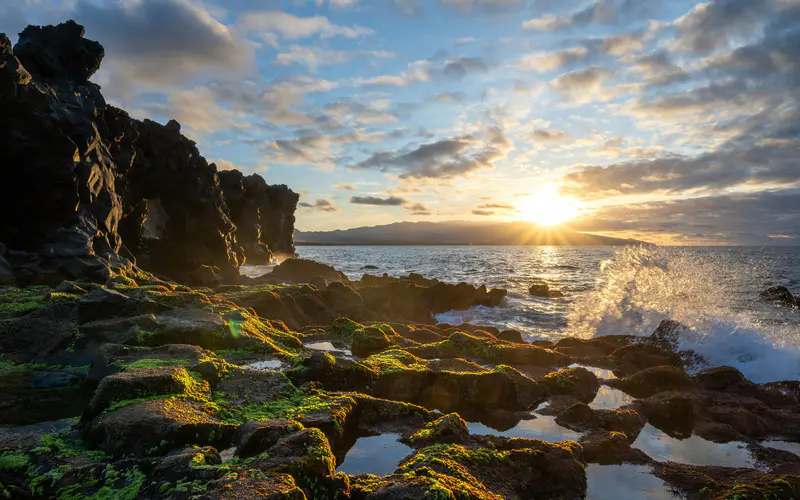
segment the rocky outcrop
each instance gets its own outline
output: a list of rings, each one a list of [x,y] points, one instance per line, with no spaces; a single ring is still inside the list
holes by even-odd
[[[106,104],[98,86],[88,80],[98,69],[105,53],[100,43],[83,38],[84,28],[72,21],[55,26],[25,28],[13,50],[9,38],[0,34],[0,130],[0,162],[4,176],[0,188],[0,239],[7,248],[0,263],[0,280],[8,282],[10,273],[19,284],[38,282],[56,284],[67,278],[103,282],[119,274],[137,274],[133,264],[177,280],[207,283],[237,276],[246,254],[237,238],[237,227],[230,215],[243,224],[242,239],[255,262],[269,260],[269,249],[276,253],[294,254],[292,236],[297,195],[284,186],[269,186],[257,174],[244,178],[238,199],[234,188],[229,190],[235,210],[229,211],[216,167],[201,156],[194,142],[183,136],[176,120],[163,125],[150,120],[138,121],[122,110]]]
[[[800,308],[800,297],[794,295],[784,286],[774,286],[760,293],[760,295],[764,300],[790,307]]]
[[[20,35],[19,42],[12,52],[10,40],[0,33],[0,127],[4,132],[0,137],[0,163],[3,169],[3,181],[0,185],[0,239],[9,249],[9,260],[19,281],[27,282],[36,277],[46,281],[59,281],[64,277],[84,277],[100,280],[110,277],[112,265],[130,265],[119,255],[122,244],[117,228],[122,212],[122,202],[115,189],[115,166],[111,155],[103,140],[97,120],[105,106],[99,87],[87,80],[99,67],[104,54],[101,44],[82,38],[83,28],[72,21],[55,27],[28,27]]]
[[[231,218],[237,226],[237,240],[244,250],[248,262],[254,264],[264,264],[270,262],[273,256],[294,256],[295,250],[293,239],[294,216],[299,196],[284,185],[269,186],[259,174],[247,176],[236,170],[219,171],[219,175],[225,199],[229,209]]]

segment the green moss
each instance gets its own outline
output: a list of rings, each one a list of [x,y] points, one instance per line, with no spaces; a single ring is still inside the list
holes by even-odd
[[[158,368],[174,366],[184,366],[188,365],[188,360],[182,359],[162,360],[164,359],[141,359],[134,362],[120,366],[123,370],[127,370],[143,368]]]
[[[0,454],[0,472],[16,471],[27,467],[30,462],[30,458],[27,454],[19,452],[14,452],[10,453],[6,453]]]
[[[4,361],[0,363],[0,372],[17,371],[29,371],[38,372],[42,371],[55,372],[63,372],[79,374],[84,374],[88,373],[90,365],[76,366],[50,365],[46,364],[36,364],[32,363],[18,364],[8,361]]]
[[[96,477],[93,472],[74,478],[70,477],[68,485],[58,488],[54,496],[59,500],[133,500],[137,499],[146,479],[145,474],[135,467],[123,472],[117,471],[113,465],[108,465],[100,477]],[[30,483],[33,493],[44,491],[45,483],[49,481],[51,487],[55,487],[70,470],[59,469],[50,477],[42,476],[43,480]]]
[[[410,442],[435,440],[444,434],[455,432],[459,429],[466,429],[466,424],[460,416],[456,413],[450,413],[426,424],[426,426],[410,436]]]
[[[32,452],[44,454],[62,459],[72,457],[84,457],[91,460],[100,461],[109,459],[108,455],[101,451],[87,449],[80,438],[76,437],[74,430],[67,429],[58,433],[45,435],[40,438],[40,446],[32,450]]]
[[[395,373],[407,371],[421,371],[428,370],[425,362],[420,358],[400,349],[391,349],[377,354],[372,355],[363,360],[362,364],[376,372],[384,374]]]
[[[354,332],[364,327],[364,325],[351,320],[345,317],[341,317],[333,321],[328,331],[329,335],[337,336],[347,338],[352,338]]]
[[[0,289],[0,319],[5,319],[20,316],[28,313],[34,310],[60,303],[71,301],[79,297],[84,294],[79,294],[52,292],[50,288],[46,286],[33,286],[25,288],[2,286]]]
[[[237,405],[232,405],[228,402],[225,393],[214,393],[214,403],[217,407],[219,415],[225,423],[244,423],[252,421],[274,419],[279,418],[294,419],[301,418],[306,415],[322,412],[330,412],[339,431],[342,432],[346,414],[343,410],[340,400],[323,392],[308,393],[292,388],[283,398],[275,401]]]

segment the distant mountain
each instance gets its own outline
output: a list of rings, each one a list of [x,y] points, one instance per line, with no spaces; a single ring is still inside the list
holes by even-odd
[[[510,222],[506,223],[488,222],[455,221],[453,222],[400,222],[386,225],[356,228],[344,230],[309,232],[295,230],[295,241],[297,245],[489,245],[563,245],[584,246],[648,244],[642,241],[616,238],[577,232],[563,227],[555,228],[547,227],[528,222]]]

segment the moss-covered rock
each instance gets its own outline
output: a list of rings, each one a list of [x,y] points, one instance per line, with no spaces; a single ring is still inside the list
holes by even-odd
[[[642,370],[630,376],[623,378],[611,380],[606,383],[610,386],[618,388],[637,398],[642,398],[651,396],[659,392],[674,390],[686,390],[692,388],[694,384],[692,379],[683,369],[671,366],[657,366]]]
[[[553,367],[560,366],[567,366],[570,362],[570,358],[566,355],[530,344],[522,344],[498,340],[491,338],[482,338],[462,332],[455,332],[448,339],[439,343],[410,349],[410,351],[424,357],[435,358],[455,356],[473,357],[496,363]]]
[[[185,397],[168,396],[163,398],[140,401],[124,401],[114,404],[104,413],[95,418],[87,428],[86,439],[90,446],[99,448],[114,456],[132,455],[139,456],[158,454],[180,447],[193,444],[214,446],[223,449],[228,447],[237,426],[225,423],[217,416],[213,405]]]
[[[423,447],[435,444],[441,444],[450,443],[463,444],[468,440],[469,432],[465,421],[456,413],[450,413],[439,418],[429,423],[423,428],[411,435],[407,441],[415,447]]]
[[[381,328],[374,326],[368,326],[370,327],[360,328],[353,333],[351,350],[354,355],[359,356],[367,356],[385,349],[393,344],[385,332]]]
[[[657,346],[642,342],[618,348],[609,356],[619,371],[627,375],[633,374],[643,369],[658,366],[672,366],[681,367],[683,363],[679,355],[667,348]]]
[[[548,374],[539,382],[548,390],[549,394],[566,395],[570,395],[585,403],[591,402],[595,397],[599,388],[599,382],[596,376],[588,370],[582,367],[576,367],[572,368],[568,368]]]
[[[210,386],[197,372],[191,373],[183,367],[177,366],[167,366],[165,367],[152,367],[132,368],[104,378],[98,386],[84,414],[84,419],[91,420],[115,403],[139,399],[144,399],[169,395],[178,395],[199,401],[207,401],[210,395]]]

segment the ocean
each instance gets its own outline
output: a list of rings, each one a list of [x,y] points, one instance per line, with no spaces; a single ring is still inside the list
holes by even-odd
[[[675,319],[688,327],[682,335],[682,348],[695,350],[712,366],[734,366],[755,382],[800,379],[800,311],[764,302],[758,297],[760,292],[773,285],[783,285],[800,294],[800,247],[520,247],[498,246],[300,246],[297,251],[300,257],[328,264],[343,272],[351,279],[359,279],[364,273],[402,276],[412,272],[451,283],[465,282],[507,289],[510,293],[500,308],[476,307],[466,311],[453,311],[436,316],[438,321],[457,324],[465,321],[519,330],[530,340],[543,339],[556,340],[564,336],[590,337],[617,334],[650,335],[662,319]],[[528,293],[529,285],[542,282],[564,294],[559,298],[541,298]],[[264,266],[246,266],[242,272],[251,275],[262,274],[270,269]]]

